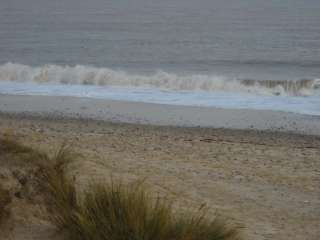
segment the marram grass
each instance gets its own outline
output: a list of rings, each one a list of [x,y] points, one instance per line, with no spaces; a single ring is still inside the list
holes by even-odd
[[[162,198],[155,198],[150,195],[141,184],[133,185],[126,185],[114,182],[103,184],[91,184],[81,197],[81,200],[77,195],[73,180],[65,176],[65,166],[70,161],[69,156],[71,156],[68,151],[63,150],[57,156],[55,166],[43,170],[43,176],[46,183],[49,199],[53,208],[53,215],[52,220],[59,229],[66,232],[69,240],[231,240],[240,239],[239,229],[218,218],[212,220],[205,215],[203,210],[195,214],[179,214],[173,210],[171,202]]]
[[[0,185],[0,226],[3,223],[9,214],[9,210],[7,209],[7,205],[11,202],[11,198],[9,192],[3,188],[1,184]]]
[[[78,196],[75,185],[74,180],[66,175],[66,167],[76,156],[66,147],[62,147],[54,157],[50,158],[45,154],[19,144],[14,141],[0,139],[0,153],[18,154],[25,157],[29,160],[35,158],[39,168],[39,182],[46,197],[51,218],[56,227],[63,232],[68,240],[235,240],[241,239],[238,228],[218,218],[211,219],[205,215],[201,209],[196,214],[176,212],[173,208],[171,202],[162,198],[155,198],[146,191],[142,184],[126,185],[114,182],[103,184],[91,184],[85,192]]]

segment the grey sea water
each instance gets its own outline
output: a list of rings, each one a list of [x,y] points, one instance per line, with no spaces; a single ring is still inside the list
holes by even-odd
[[[0,0],[0,80],[6,84],[0,86],[0,92],[8,92],[8,81],[23,82],[26,86],[28,82],[42,83],[46,82],[111,86],[137,87],[189,91],[210,91],[213,97],[216,91],[227,91],[229,95],[233,92],[240,92],[271,95],[275,98],[279,95],[298,98],[297,96],[311,97],[312,110],[318,112],[320,80],[320,0],[314,0],[183,0],[45,0]],[[50,87],[45,91],[50,92]]]

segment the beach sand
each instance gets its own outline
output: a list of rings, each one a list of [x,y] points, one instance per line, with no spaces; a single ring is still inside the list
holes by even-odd
[[[45,96],[30,96],[0,95],[0,112],[15,113],[44,117],[59,118],[78,118],[102,120],[114,122],[135,123],[168,126],[206,127],[236,129],[250,129],[287,132],[316,135],[320,135],[320,116],[304,115],[277,111],[263,110],[235,109],[223,109],[211,107],[183,106],[168,105],[137,102],[126,102],[100,99],[69,97]]]
[[[75,151],[80,152],[83,157],[73,164],[70,172],[76,177],[78,186],[85,185],[94,179],[110,179],[111,175],[128,182],[143,179],[155,193],[165,194],[177,201],[180,208],[192,209],[204,204],[210,208],[209,214],[219,213],[245,225],[244,233],[246,239],[259,240],[267,239],[292,240],[319,240],[320,232],[319,226],[320,218],[320,137],[311,133],[317,134],[319,123],[310,117],[263,111],[255,113],[220,110],[210,111],[195,107],[192,113],[187,113],[184,108],[159,106],[146,104],[147,111],[136,108],[136,103],[105,102],[97,100],[66,98],[0,96],[0,111],[5,112],[0,115],[0,134],[14,134],[23,143],[52,153],[64,142],[71,142]],[[15,240],[26,239],[55,239],[52,226],[24,205],[19,206],[19,199],[15,199],[15,210],[19,220],[10,236]],[[196,127],[182,127],[182,125],[205,125],[216,124],[215,127],[223,127],[223,120],[233,127],[251,128],[250,124],[255,124],[253,128],[260,126],[260,130],[243,130]],[[283,121],[267,131],[261,131],[262,127],[273,117]],[[162,125],[174,125],[178,122],[182,123],[180,127],[170,126],[157,126],[127,123],[111,123],[120,119],[129,122],[152,123]],[[287,131],[294,131],[294,127],[299,127],[308,134],[292,134]],[[6,166],[1,166],[0,181],[6,178]],[[248,117],[248,121],[238,122],[243,117]],[[135,119],[131,118],[133,114],[140,114]],[[270,130],[276,129],[287,132],[275,132]],[[200,119],[206,116],[212,119]],[[311,131],[311,127],[315,127],[316,131]]]

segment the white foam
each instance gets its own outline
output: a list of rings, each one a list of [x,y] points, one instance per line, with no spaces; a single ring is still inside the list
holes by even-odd
[[[320,116],[320,99],[318,96],[302,97],[294,96],[290,97],[276,96],[278,97],[261,95],[259,96],[239,93],[223,92],[216,92],[214,93],[202,91],[163,91],[155,88],[151,89],[118,87],[114,87],[87,85],[70,85],[67,87],[64,85],[51,83],[43,84],[39,84],[30,82],[0,81],[0,94],[14,95],[49,96],[70,96],[84,98],[125,101],[128,102],[141,102],[163,104],[169,105],[215,107],[227,109],[255,109],[279,111],[299,113],[309,115],[315,115]]]
[[[257,80],[253,83],[247,84],[243,81],[236,79],[232,79],[221,76],[193,74],[191,75],[182,75],[160,71],[147,75],[131,74],[124,71],[117,70],[117,71],[107,68],[100,68],[80,65],[72,66],[47,65],[36,67],[14,63],[7,63],[0,66],[0,81],[12,81],[25,82],[48,83],[73,84],[95,85],[104,86],[116,86],[151,88],[174,90],[180,90],[195,91],[199,90],[209,92],[219,91],[238,92],[261,95],[279,95],[283,96],[292,95],[302,95],[304,96],[318,94],[320,84],[320,80],[308,80],[312,83],[292,87],[286,87],[290,81],[284,84],[282,82],[278,84],[266,84]]]

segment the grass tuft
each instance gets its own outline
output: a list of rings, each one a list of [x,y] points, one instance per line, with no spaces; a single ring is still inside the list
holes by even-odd
[[[16,157],[25,161],[29,161],[30,160],[36,162],[41,162],[38,160],[41,160],[48,159],[47,155],[30,147],[24,145],[20,143],[13,137],[0,137],[0,155],[10,155]]]
[[[13,138],[11,137],[4,137],[0,138],[0,153],[9,154],[14,154],[29,153],[34,152],[34,149],[31,148],[20,144]]]
[[[57,214],[52,215],[51,219],[59,229],[63,230],[63,229],[67,228],[72,218],[72,214],[73,210],[77,205],[76,198],[76,191],[75,186],[72,179],[67,178],[65,173],[66,167],[69,164],[73,161],[74,154],[70,150],[67,145],[63,145],[55,155],[53,158],[49,159],[46,163],[40,164],[40,168],[39,173],[40,184],[43,188],[46,195],[46,199],[50,207],[50,211]]]
[[[11,202],[11,198],[9,192],[10,191],[5,190],[0,184],[0,226],[4,221],[6,217],[7,217],[9,213],[8,209],[6,209],[7,205]]]
[[[162,198],[155,198],[146,191],[142,184],[128,185],[112,182],[108,184],[92,184],[80,197],[77,193],[74,180],[66,174],[66,170],[70,163],[75,160],[75,156],[65,144],[52,158],[31,148],[22,145],[13,140],[7,139],[0,139],[0,153],[13,154],[29,158],[34,157],[42,161],[37,161],[39,181],[48,204],[52,221],[58,229],[66,233],[68,240],[233,240],[240,239],[239,229],[231,226],[226,222],[217,218],[211,219],[206,216],[204,209],[200,209],[196,214],[187,213],[181,214],[173,209],[171,202]],[[4,208],[10,199],[0,187],[0,219]]]
[[[205,216],[204,211],[200,211],[196,214],[189,214],[179,215],[173,210],[171,202],[161,198],[154,199],[141,185],[124,185],[120,183],[103,184],[92,184],[84,194],[82,198],[78,200],[73,181],[65,177],[62,170],[58,168],[55,174],[50,169],[50,174],[46,176],[52,203],[55,208],[55,214],[53,221],[60,230],[65,230],[70,240],[231,240],[240,239],[239,234],[239,229],[234,227],[230,227],[226,222],[216,218],[211,220]]]
[[[77,224],[76,231],[70,234],[77,239],[124,239],[150,239],[157,240],[166,239],[169,233],[172,220],[172,215],[170,206],[165,202],[160,199],[153,201],[141,187],[135,186],[128,187],[121,184],[112,183],[109,185],[102,185],[98,184],[92,185],[89,191],[85,193],[85,197],[79,207],[79,211],[76,217],[75,223]]]

